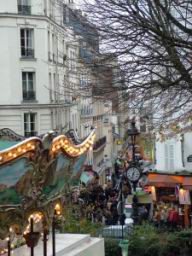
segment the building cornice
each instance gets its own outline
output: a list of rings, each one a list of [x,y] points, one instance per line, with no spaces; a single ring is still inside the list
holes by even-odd
[[[15,109],[41,109],[48,108],[52,109],[53,108],[61,108],[70,107],[74,105],[75,104],[70,104],[64,103],[60,104],[56,103],[50,104],[51,103],[47,104],[40,104],[36,103],[30,104],[31,103],[27,104],[21,104],[5,105],[0,105],[0,110]]]
[[[52,23],[52,25],[55,25],[64,30],[67,31],[66,27],[59,24],[52,19],[48,16],[42,15],[23,15],[15,13],[0,13],[0,18],[14,18],[18,19],[19,18],[23,19],[24,17],[24,19],[41,20],[46,21]]]

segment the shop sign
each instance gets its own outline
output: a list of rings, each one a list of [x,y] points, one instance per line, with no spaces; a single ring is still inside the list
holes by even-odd
[[[190,205],[191,203],[189,190],[180,189],[179,192],[179,203],[185,205]]]
[[[187,162],[192,162],[192,155],[189,155],[187,158]]]
[[[123,143],[123,141],[121,140],[117,140],[116,143],[118,145],[122,145]]]

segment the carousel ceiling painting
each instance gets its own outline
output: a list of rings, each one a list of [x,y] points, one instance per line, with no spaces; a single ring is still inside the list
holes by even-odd
[[[8,129],[0,129],[0,238],[3,239],[10,235],[10,226],[11,232],[15,231],[13,227],[17,227],[21,234],[22,234],[28,225],[29,216],[38,212],[39,216],[43,216],[44,222],[49,227],[51,217],[53,214],[55,204],[62,204],[62,198],[66,190],[66,185],[80,178],[82,168],[86,159],[87,153],[94,143],[95,135],[95,129],[91,130],[89,135],[85,139],[80,140],[75,132],[72,130],[65,135],[61,135],[57,136],[54,132],[50,132],[41,137],[33,137],[25,139]],[[0,255],[1,253],[1,243],[0,245]]]

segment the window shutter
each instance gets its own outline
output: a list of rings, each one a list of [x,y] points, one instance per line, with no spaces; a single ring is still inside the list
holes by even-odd
[[[165,169],[169,169],[169,157],[168,154],[169,156],[168,151],[168,146],[169,145],[165,144]]]
[[[169,145],[169,168],[170,170],[174,170],[174,145]]]

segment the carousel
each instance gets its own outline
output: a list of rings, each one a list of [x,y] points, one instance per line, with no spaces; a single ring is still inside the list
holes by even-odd
[[[53,256],[55,255],[55,224],[57,219],[62,217],[62,209],[65,203],[65,197],[67,189],[70,185],[78,182],[85,162],[87,153],[94,143],[95,133],[93,128],[88,136],[81,141],[73,130],[64,135],[58,135],[54,132],[49,132],[41,137],[36,137],[24,138],[8,129],[2,129],[0,132],[0,255],[11,255],[11,250],[24,244],[30,247],[31,256],[34,256],[34,248],[41,237],[43,241],[43,255],[47,256],[47,246],[48,234],[52,233],[52,242]]]

